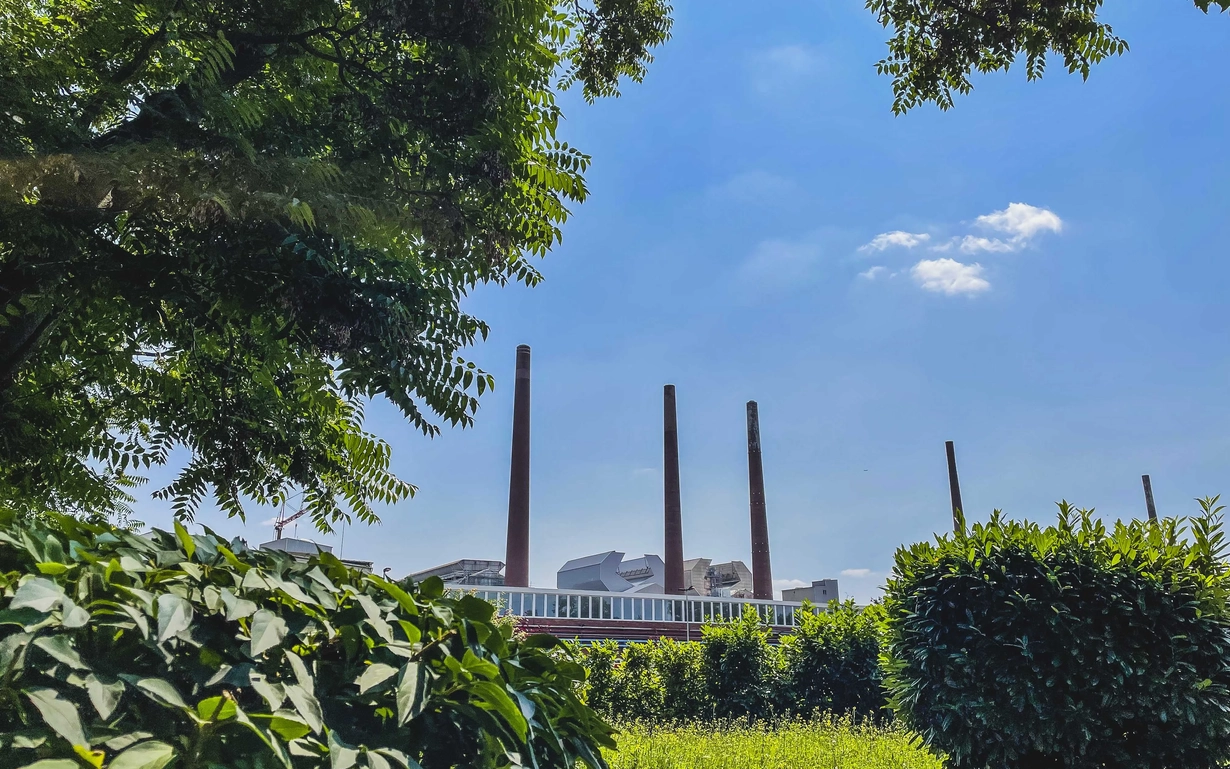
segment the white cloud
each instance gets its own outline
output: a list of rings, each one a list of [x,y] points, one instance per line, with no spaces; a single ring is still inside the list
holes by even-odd
[[[990,289],[990,283],[982,277],[983,269],[980,264],[965,264],[949,258],[942,258],[933,260],[922,260],[913,266],[911,273],[917,283],[925,290],[951,295],[962,294],[975,294]]]
[[[1023,246],[1025,242],[1015,240],[1011,242],[1006,242],[999,239],[992,239],[969,235],[957,241],[961,252],[968,254],[982,252],[1005,253],[1015,251]]]
[[[883,251],[891,247],[912,248],[930,240],[930,235],[926,233],[911,233],[903,231],[893,231],[876,235],[870,242],[860,247],[859,251],[863,252],[878,251]]]
[[[1007,208],[977,217],[976,223],[986,228],[1011,235],[1014,241],[1023,243],[1043,231],[1058,233],[1062,231],[1063,223],[1059,216],[1047,209],[1033,206],[1023,203],[1010,203]]]
[[[857,568],[853,569],[845,569],[840,572],[840,576],[851,578],[865,578],[873,575],[873,573],[870,569],[864,568]]]
[[[742,266],[741,275],[743,280],[755,283],[767,288],[776,288],[785,287],[807,279],[820,255],[820,248],[816,243],[804,240],[800,241],[792,241],[780,239],[764,240],[756,246],[752,254]]]
[[[276,515],[275,517],[262,521],[258,524],[261,526],[267,526],[271,527],[277,522],[278,518]]]
[[[859,273],[859,277],[869,280],[874,280],[879,276],[887,271],[887,267],[880,265],[876,265],[863,272]]]

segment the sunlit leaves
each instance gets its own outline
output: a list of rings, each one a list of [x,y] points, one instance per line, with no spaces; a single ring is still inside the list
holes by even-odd
[[[571,205],[584,200],[587,156],[559,139],[558,89],[579,80],[587,98],[616,92],[619,79],[641,79],[652,48],[668,37],[670,8],[661,0],[486,3],[356,3],[344,0],[193,3],[84,0],[61,6],[11,0],[0,17],[0,497],[31,512],[59,509],[124,516],[147,469],[183,455],[187,461],[158,493],[185,520],[210,498],[228,515],[242,515],[247,502],[277,506],[298,492],[321,530],[349,518],[372,522],[379,507],[406,499],[415,489],[391,473],[389,445],[363,429],[365,404],[383,398],[424,435],[470,424],[493,378],[457,355],[489,330],[460,307],[465,294],[480,284],[540,280],[529,258],[555,246]]]
[[[1222,513],[1216,498],[1201,500],[1201,514],[1190,519],[1104,523],[1088,511],[1061,502],[1055,526],[1007,520],[1000,512],[966,532],[899,549],[887,590],[886,610],[888,635],[883,659],[891,705],[903,722],[957,766],[1002,766],[1012,769],[1060,763],[1075,755],[1091,766],[1155,765],[1211,768],[1223,766],[1230,755],[1230,607],[1230,569],[1223,559]]]
[[[0,769],[60,761],[99,768],[152,769],[200,761],[200,765],[255,769],[292,764],[445,769],[471,764],[487,752],[535,756],[541,769],[569,769],[610,741],[610,731],[577,696],[584,672],[538,636],[523,646],[492,616],[492,607],[472,596],[447,595],[438,579],[421,589],[353,571],[325,552],[303,563],[280,553],[249,550],[240,539],[225,543],[209,532],[194,536],[184,527],[141,535],[58,515],[18,523],[10,512],[0,511],[0,629],[0,701],[19,704],[20,710],[0,709],[0,734],[22,730],[21,742],[0,753]],[[87,620],[74,626],[63,608],[72,594]],[[13,610],[19,592],[27,605]],[[51,562],[64,569],[38,569]]]

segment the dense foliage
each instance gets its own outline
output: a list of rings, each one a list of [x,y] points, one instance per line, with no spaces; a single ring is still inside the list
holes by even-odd
[[[488,329],[458,307],[462,296],[478,283],[539,280],[527,257],[545,253],[557,240],[570,203],[584,200],[587,156],[559,139],[558,90],[578,82],[588,99],[616,93],[620,78],[641,79],[652,47],[667,39],[670,21],[664,0],[100,0],[0,0],[0,499],[27,510],[122,511],[139,472],[181,450],[187,464],[160,494],[185,516],[210,494],[232,515],[245,498],[276,505],[297,488],[322,529],[347,514],[373,520],[373,503],[403,499],[413,488],[389,473],[388,446],[361,427],[366,398],[386,397],[418,428],[433,435],[439,419],[466,425],[492,379],[456,354]]]
[[[797,631],[771,642],[768,629],[761,625],[755,612],[747,610],[740,619],[704,626],[701,641],[681,642],[669,639],[619,646],[613,642],[600,642],[578,649],[589,676],[586,685],[588,704],[615,721],[657,723],[706,722],[715,719],[761,719],[811,716],[819,712],[849,714],[860,720],[883,718],[885,702],[878,665],[881,610],[877,605],[865,608],[833,602],[824,613],[801,613],[806,617]]]
[[[1128,43],[1115,35],[1110,25],[1098,20],[1104,0],[866,0],[866,5],[882,25],[894,31],[888,43],[888,56],[878,63],[879,72],[893,76],[894,112],[902,113],[924,102],[935,102],[942,110],[952,107],[954,91],[965,95],[972,89],[971,74],[1008,70],[1017,59],[1023,57],[1027,79],[1041,78],[1050,54],[1059,55],[1066,70],[1088,79],[1092,66],[1108,57],[1125,53]],[[1230,0],[1194,0],[1195,6],[1207,14],[1212,7],[1230,9]]]
[[[1058,524],[1047,528],[1004,520],[998,513],[984,526],[899,550],[887,591],[886,683],[894,712],[932,748],[948,756],[949,767],[975,769],[1091,769],[1109,767],[1212,769],[1230,760],[1230,583],[1220,509],[1215,499],[1202,501],[1203,514],[1191,520],[1117,523],[1109,530],[1089,513],[1062,504]]]
[[[884,613],[879,603],[860,610],[847,603],[833,606],[829,611],[819,614],[803,613],[800,627],[793,634],[782,637],[780,650],[782,674],[775,687],[780,703],[779,708],[795,714],[806,715],[817,710],[843,714],[851,713],[863,719],[877,719],[886,715],[879,660]]]
[[[507,766],[572,767],[580,757],[593,769],[603,766],[598,750],[613,746],[608,729],[575,693],[585,673],[549,636],[512,637],[511,626],[492,624],[493,606],[472,596],[446,598],[438,578],[413,588],[352,570],[327,553],[299,563],[280,553],[247,550],[240,541],[225,542],[210,534],[191,535],[183,528],[144,535],[55,515],[36,523],[15,523],[9,513],[0,528],[0,767],[43,769],[120,769],[205,768],[453,769]]]

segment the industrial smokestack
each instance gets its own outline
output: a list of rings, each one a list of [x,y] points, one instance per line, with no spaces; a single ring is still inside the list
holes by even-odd
[[[1142,480],[1146,504],[1147,513],[1149,520],[1157,521],[1157,516],[1151,484],[1151,480],[1149,475],[1143,475]]]
[[[506,557],[505,585],[517,587],[528,587],[529,551],[530,428],[530,346],[520,344],[517,349],[514,391],[514,405]]]
[[[964,529],[964,510],[962,502],[955,456],[955,448],[953,440],[945,442],[950,488],[950,494],[954,525],[954,532],[959,533]]]
[[[757,402],[750,400],[747,404],[747,425],[749,481],[751,525],[753,595],[755,599],[772,600],[773,596],[769,544]]]
[[[675,386],[669,384],[664,386],[664,473],[665,593],[669,595],[683,595],[684,589],[683,552],[678,439]]]

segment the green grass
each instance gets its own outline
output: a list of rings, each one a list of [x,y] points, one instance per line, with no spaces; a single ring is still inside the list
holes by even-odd
[[[851,724],[848,720],[823,718],[811,721],[786,723],[772,728],[756,728],[741,724],[668,728],[634,725],[622,727],[617,739],[620,749],[604,754],[613,769],[942,769],[942,762],[921,747],[911,744],[909,734],[893,727],[883,728]]]

